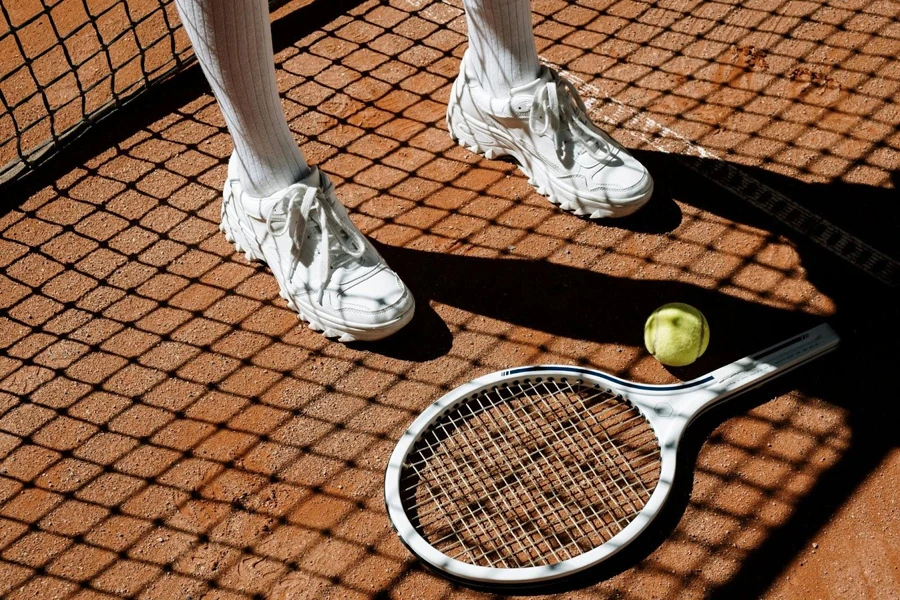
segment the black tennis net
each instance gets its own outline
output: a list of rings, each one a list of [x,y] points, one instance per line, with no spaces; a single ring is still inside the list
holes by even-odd
[[[188,39],[180,24],[173,0],[0,0],[0,185],[27,174],[105,116],[121,107],[157,83],[194,62]],[[282,1],[269,2],[271,8],[286,3]]]

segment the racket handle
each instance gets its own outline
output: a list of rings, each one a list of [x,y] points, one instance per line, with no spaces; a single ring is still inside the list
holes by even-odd
[[[716,370],[711,374],[713,380],[706,389],[709,393],[685,410],[692,418],[720,402],[756,387],[835,349],[841,339],[829,325],[823,324],[787,340]]]

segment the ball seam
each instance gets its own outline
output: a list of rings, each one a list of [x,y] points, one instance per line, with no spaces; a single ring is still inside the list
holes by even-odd
[[[705,334],[706,325],[706,321],[705,316],[700,313],[699,318],[701,327],[700,334],[698,341],[697,352],[695,358],[695,360],[699,358],[702,353],[703,341]]]

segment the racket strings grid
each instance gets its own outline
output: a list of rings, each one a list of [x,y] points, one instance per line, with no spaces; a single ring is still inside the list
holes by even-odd
[[[655,432],[641,413],[623,397],[600,386],[570,379],[546,377],[502,383],[461,400],[436,420],[414,445],[403,467],[400,485],[405,511],[416,530],[432,546],[452,558],[478,566],[517,568],[550,564],[567,560],[604,544],[628,525],[647,503],[660,476],[660,451]]]

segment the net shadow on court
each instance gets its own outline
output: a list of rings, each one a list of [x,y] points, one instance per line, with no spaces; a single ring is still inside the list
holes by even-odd
[[[41,178],[27,179],[0,218],[0,583],[0,595],[53,597],[288,597],[301,591],[349,597],[460,597],[468,592],[429,574],[404,549],[387,524],[381,497],[383,469],[395,441],[418,412],[450,387],[493,369],[538,362],[590,365],[627,377],[657,381],[673,378],[639,348],[643,317],[658,304],[674,296],[702,307],[720,334],[710,355],[675,377],[688,378],[836,314],[853,352],[850,366],[877,377],[860,385],[818,365],[703,422],[687,455],[698,470],[683,477],[681,504],[650,541],[579,597],[691,597],[767,588],[893,445],[884,439],[885,413],[863,414],[853,400],[878,388],[887,360],[863,349],[889,305],[880,288],[732,197],[684,174],[676,158],[659,151],[670,140],[625,123],[615,133],[645,158],[661,182],[653,213],[612,227],[562,214],[534,193],[509,163],[483,160],[452,144],[443,125],[444,103],[464,46],[462,13],[455,4],[366,2],[303,31],[304,8],[275,26],[279,83],[291,124],[309,159],[333,176],[343,203],[414,290],[422,309],[408,332],[375,346],[334,344],[299,326],[264,267],[245,262],[217,231],[220,189],[230,145],[220,115],[195,69],[172,81],[170,98],[148,96],[112,128],[61,156]],[[768,87],[745,89],[760,67],[697,23],[719,24],[740,43],[763,48],[759,24],[743,10],[713,2],[681,12],[638,2],[613,2],[603,10],[571,3],[534,3],[543,58],[595,79],[623,102],[653,102],[645,110],[702,145],[722,153],[773,186],[831,190],[813,166],[797,174],[792,147],[816,153],[848,192],[875,206],[884,201],[885,153],[893,148],[888,114],[873,119],[872,150],[840,163],[814,139],[781,146],[778,131],[813,127],[806,111],[835,90],[787,70],[771,84],[805,87],[765,128],[753,103],[783,99]],[[666,65],[634,69],[671,51],[678,66],[698,38],[709,42],[708,57],[691,57],[681,87],[659,83]],[[731,122],[723,88],[733,85],[742,101]],[[889,71],[859,67],[858,76],[896,82]],[[771,66],[798,59],[772,50],[762,57]],[[836,134],[845,144],[862,143],[852,126]],[[878,65],[881,51],[853,50]],[[705,76],[720,70],[733,74],[723,83]],[[863,182],[852,164],[872,170]],[[782,179],[754,169],[755,160]]]

